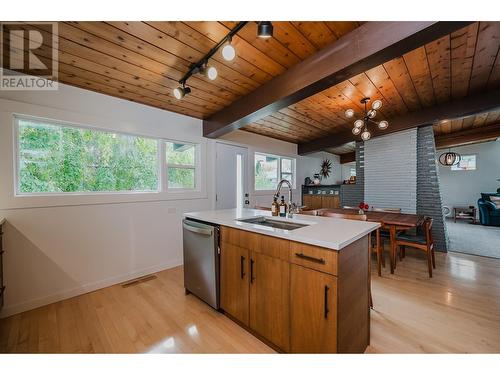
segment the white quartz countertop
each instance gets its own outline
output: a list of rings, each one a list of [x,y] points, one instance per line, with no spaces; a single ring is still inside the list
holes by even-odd
[[[379,223],[368,222],[306,215],[294,215],[293,219],[274,217],[272,219],[303,224],[308,224],[308,226],[292,230],[285,230],[254,224],[237,221],[237,219],[243,219],[258,216],[271,216],[271,212],[267,211],[252,209],[227,209],[225,210],[215,210],[185,213],[183,217],[191,218],[211,223],[271,236],[327,248],[335,250],[340,250],[345,247],[380,227]]]

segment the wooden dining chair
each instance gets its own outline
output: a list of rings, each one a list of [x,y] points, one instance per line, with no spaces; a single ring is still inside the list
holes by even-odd
[[[299,213],[305,215],[318,216],[318,211],[316,210],[304,210]]]
[[[374,246],[373,249],[377,256],[377,261],[378,275],[381,276],[381,267],[385,268],[385,261],[384,244],[385,240],[390,240],[390,235],[389,228],[385,227],[382,222],[382,226],[372,235],[372,240],[374,236],[376,241],[373,241]],[[388,208],[372,207],[372,211],[377,212],[393,213],[400,214],[402,210],[401,208]],[[396,228],[398,232],[403,230],[406,228]],[[400,252],[400,257],[402,256]]]
[[[254,209],[262,210],[271,211],[271,207],[265,206],[256,205],[255,204]]]
[[[432,268],[436,269],[435,260],[435,256],[434,243],[432,235],[433,218],[426,217],[421,227],[415,234],[405,233],[400,233],[396,235],[396,248],[399,248],[401,252],[407,247],[415,248],[426,252],[427,258],[429,278],[432,278]],[[392,254],[394,260],[396,254]]]
[[[327,211],[319,212],[319,216],[322,216],[336,218],[354,220],[366,221],[367,220],[367,216],[366,215],[354,214],[347,214],[332,212]]]
[[[372,211],[379,212],[397,213],[401,213],[401,208],[384,208],[372,207]]]
[[[353,220],[366,221],[368,216],[364,215],[354,214],[345,214],[325,211],[319,213],[321,217],[322,216],[334,218],[346,219]],[[370,308],[373,308],[373,302],[371,290],[371,272],[370,261],[368,264],[369,293],[369,302]],[[369,252],[371,252],[370,247],[371,249],[371,244],[370,242],[369,245]],[[369,236],[370,241],[371,243],[371,238]]]

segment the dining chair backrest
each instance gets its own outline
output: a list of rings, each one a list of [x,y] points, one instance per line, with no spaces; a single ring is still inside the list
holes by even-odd
[[[348,214],[338,213],[325,211],[320,213],[320,216],[330,217],[334,218],[347,219],[354,220],[365,221],[367,220],[367,216],[366,215],[352,214]]]
[[[262,210],[271,211],[271,208],[267,206],[264,206],[256,205],[255,204],[254,209]]]
[[[401,208],[382,208],[372,207],[372,211],[378,212],[395,213],[401,213]]]
[[[432,231],[433,219],[429,217],[425,217],[423,224],[424,234],[425,232],[426,240],[427,244],[429,245],[433,243]]]
[[[306,211],[302,211],[299,213],[305,215],[318,216],[318,211],[314,210],[304,210]]]

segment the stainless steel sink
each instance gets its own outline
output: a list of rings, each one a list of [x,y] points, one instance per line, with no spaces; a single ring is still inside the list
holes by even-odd
[[[236,219],[236,221],[265,226],[270,227],[286,230],[293,230],[301,228],[309,225],[310,224],[305,224],[275,220],[264,216],[258,216],[256,217],[252,217],[244,219]]]

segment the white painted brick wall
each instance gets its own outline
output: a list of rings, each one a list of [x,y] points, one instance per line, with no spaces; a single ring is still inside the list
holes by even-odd
[[[365,201],[371,206],[385,208],[401,208],[403,213],[416,213],[417,171],[417,132],[416,128],[376,138],[365,142],[364,153],[364,187]]]

